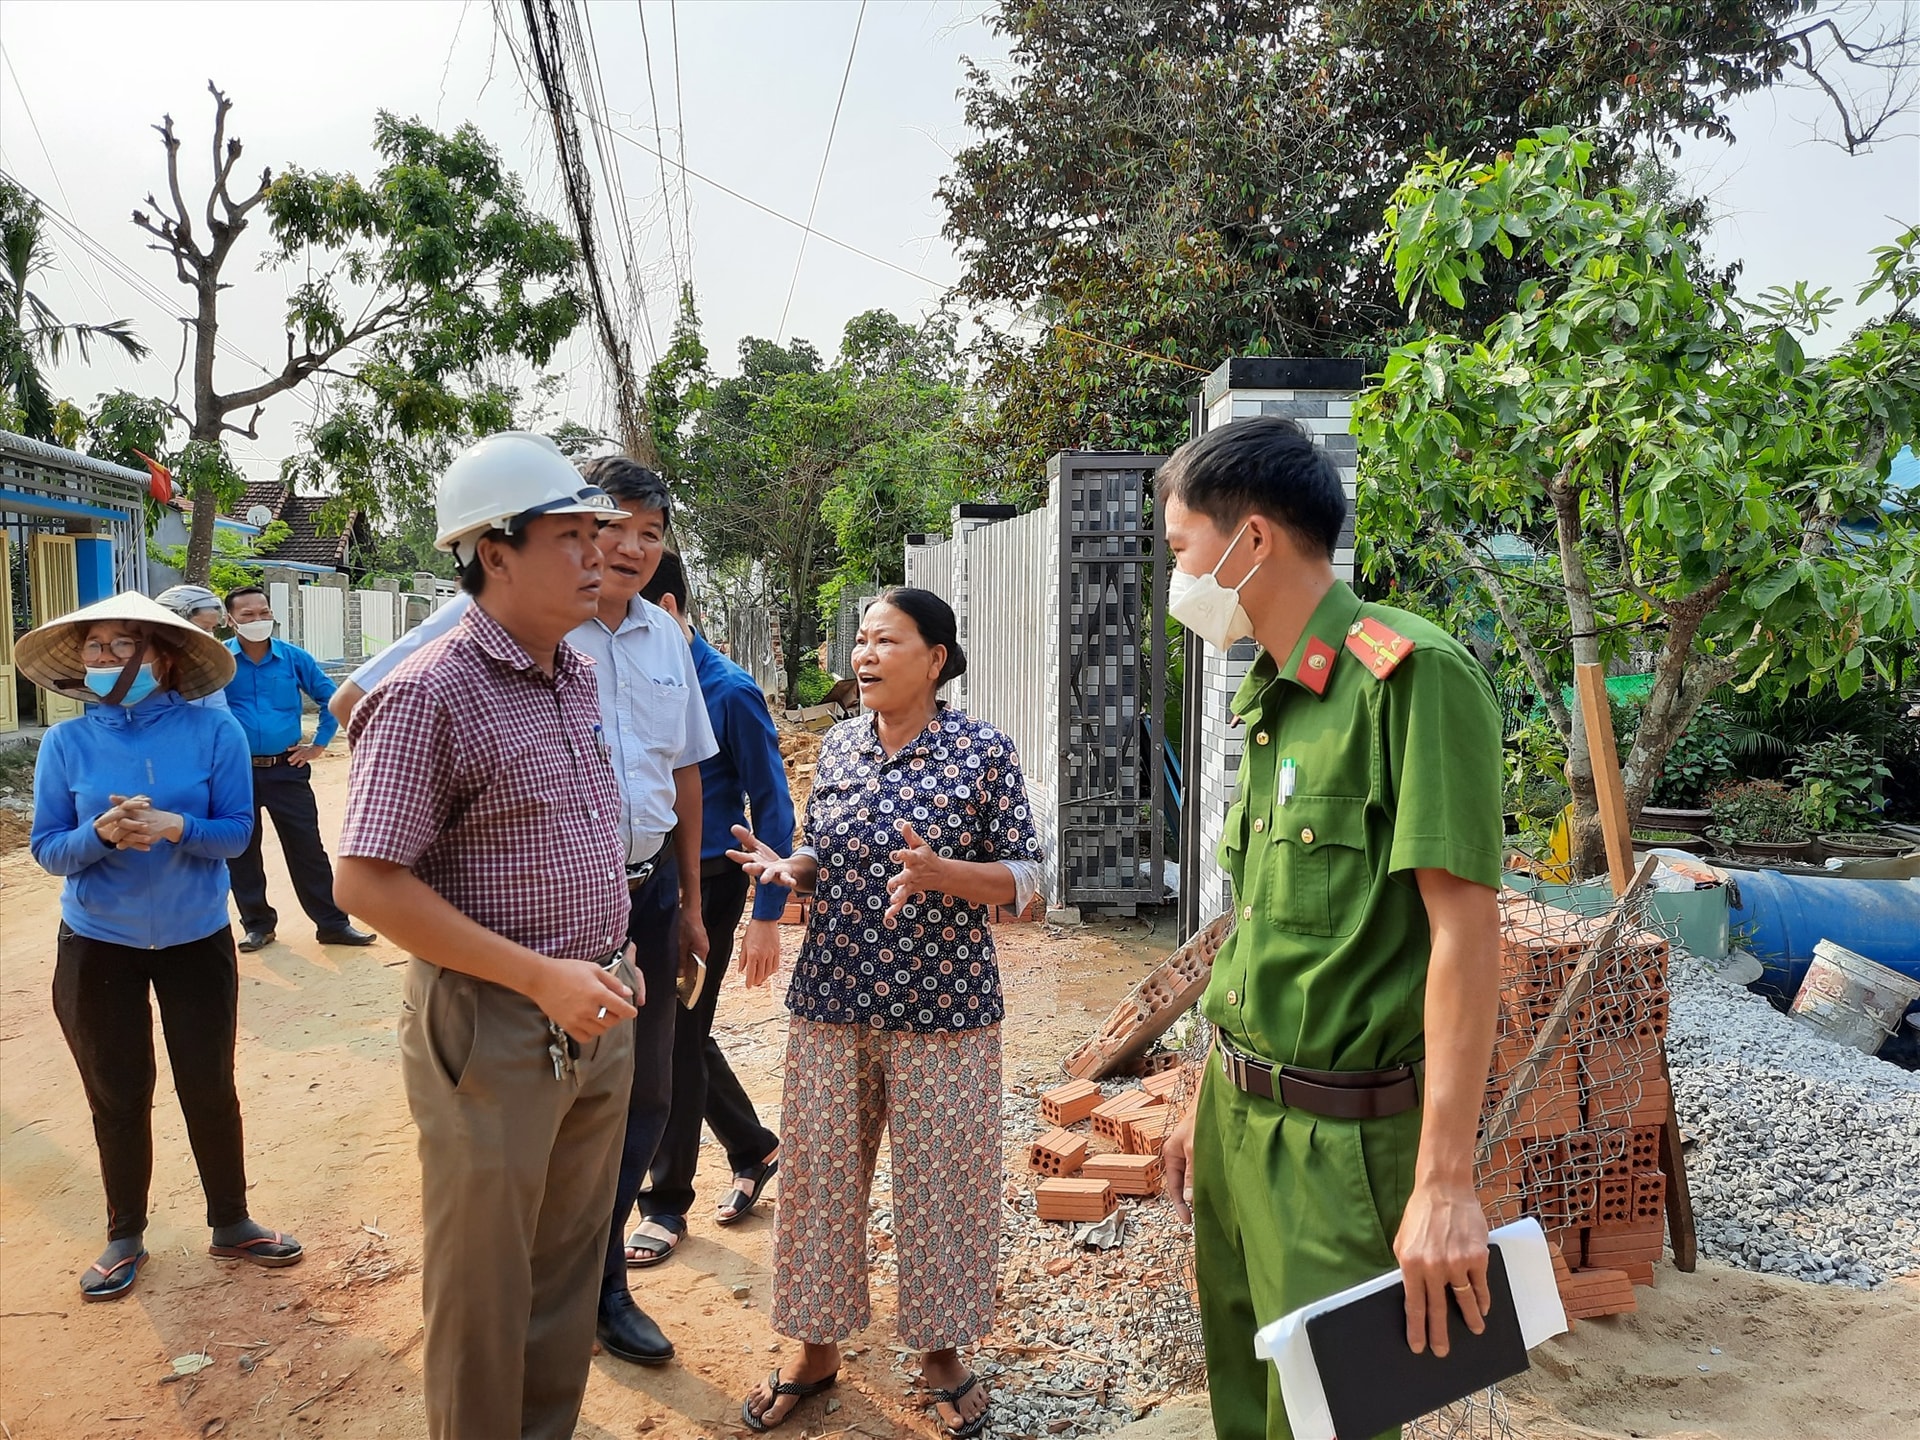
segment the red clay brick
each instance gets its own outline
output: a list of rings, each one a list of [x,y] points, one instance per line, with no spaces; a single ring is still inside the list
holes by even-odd
[[[1038,1219],[1050,1221],[1099,1221],[1111,1214],[1118,1207],[1112,1184],[1105,1180],[1051,1178],[1040,1182],[1035,1191]]]
[[[1045,1092],[1040,1096],[1040,1113],[1043,1120],[1052,1126],[1069,1126],[1086,1119],[1101,1102],[1101,1093],[1098,1086],[1091,1081],[1075,1079]]]
[[[1088,1143],[1085,1137],[1077,1135],[1063,1128],[1054,1128],[1042,1134],[1030,1146],[1028,1156],[1030,1169],[1039,1174],[1056,1177],[1072,1176],[1080,1170],[1088,1151]]]
[[[1124,1144],[1124,1123],[1137,1111],[1164,1104],[1159,1098],[1139,1089],[1131,1089],[1114,1096],[1098,1105],[1091,1113],[1094,1133],[1116,1144]]]
[[[1107,1180],[1113,1187],[1117,1195],[1152,1196],[1161,1192],[1164,1168],[1160,1154],[1116,1154],[1089,1156],[1082,1170],[1082,1178]]]

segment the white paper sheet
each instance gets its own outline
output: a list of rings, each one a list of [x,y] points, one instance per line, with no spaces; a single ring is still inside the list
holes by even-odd
[[[1305,1328],[1308,1319],[1399,1283],[1402,1277],[1397,1269],[1299,1309],[1259,1330],[1253,1343],[1258,1356],[1272,1360],[1279,1371],[1284,1402],[1296,1440],[1336,1440],[1331,1417]],[[1501,1249],[1524,1343],[1529,1350],[1567,1329],[1546,1237],[1538,1221],[1530,1217],[1490,1232],[1490,1241]]]

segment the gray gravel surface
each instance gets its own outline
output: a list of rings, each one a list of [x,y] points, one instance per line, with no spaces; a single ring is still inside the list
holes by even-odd
[[[1669,1055],[1681,1129],[1696,1141],[1687,1158],[1701,1254],[1730,1264],[1811,1281],[1869,1288],[1920,1268],[1920,1075],[1813,1035],[1761,998],[1718,977],[1702,962],[1676,949],[1670,976],[1672,995]]]

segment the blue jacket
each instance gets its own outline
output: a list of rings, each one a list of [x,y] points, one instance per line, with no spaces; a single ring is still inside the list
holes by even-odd
[[[302,693],[314,700],[320,707],[313,743],[324,748],[336,734],[338,723],[325,707],[337,689],[310,654],[298,646],[276,638],[269,640],[268,658],[257,663],[246,655],[237,637],[225,642],[236,661],[236,673],[224,691],[231,711],[245,733],[252,755],[262,756],[282,754],[302,741],[303,723]]]
[[[691,644],[696,671],[719,751],[700,765],[703,790],[703,862],[719,858],[737,845],[730,828],[747,823],[747,805],[751,806],[753,832],[783,856],[791,853],[795,817],[777,734],[765,696],[749,673],[723,656],[696,633]],[[778,921],[786,906],[789,890],[760,884],[755,891],[753,919]]]
[[[188,703],[166,690],[133,707],[93,704],[79,717],[55,725],[43,739],[37,759],[31,853],[46,872],[66,877],[61,900],[62,917],[74,931],[89,938],[142,949],[164,948],[203,938],[228,926],[228,859],[244,851],[253,825],[252,777],[245,736],[229,715]],[[160,842],[147,852],[115,849],[98,838],[92,822],[112,806],[111,795],[147,795],[155,808],[177,812],[185,819],[180,843]]]

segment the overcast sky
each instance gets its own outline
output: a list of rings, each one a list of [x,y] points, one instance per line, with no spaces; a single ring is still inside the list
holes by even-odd
[[[235,101],[228,132],[246,142],[242,174],[284,164],[372,173],[372,116],[381,107],[448,128],[471,119],[501,150],[545,213],[562,215],[546,116],[529,99],[485,2],[417,0],[413,3],[137,4],[0,0],[0,164],[148,283],[141,289],[55,230],[60,269],[43,288],[64,319],[131,318],[155,351],[144,365],[102,355],[55,371],[56,389],[85,402],[115,387],[170,394],[187,292],[127,216],[165,178],[159,139],[147,127],[170,111],[184,140],[189,203],[204,193],[213,78]],[[980,20],[985,0],[869,0],[854,47],[857,0],[647,1],[641,4],[592,4],[590,16],[612,122],[652,146],[655,94],[669,154],[682,116],[691,203],[691,271],[715,363],[730,370],[739,337],[777,333],[802,232],[706,183],[713,180],[789,217],[806,216],[850,48],[854,59],[813,225],[912,274],[811,239],[784,330],[831,352],[848,317],[876,306],[917,317],[957,275],[933,191],[966,135],[959,98],[963,54],[997,65],[1005,50]],[[1812,96],[1773,91],[1736,111],[1737,144],[1694,146],[1685,163],[1721,213],[1712,245],[1720,259],[1744,259],[1748,290],[1802,278],[1851,290],[1867,274],[1866,251],[1920,217],[1920,142],[1909,137],[1857,158],[1811,140]],[[629,215],[645,255],[654,342],[667,343],[676,277],[687,269],[680,178],[638,147],[618,145]],[[285,356],[282,280],[253,270],[257,246],[227,267],[235,286],[222,303],[224,349],[216,373],[220,389],[238,389]],[[257,443],[237,441],[234,454],[251,476],[271,477],[312,406],[299,390],[270,404]],[[586,423],[608,423],[596,354],[585,325],[553,365],[571,382],[565,410]]]

